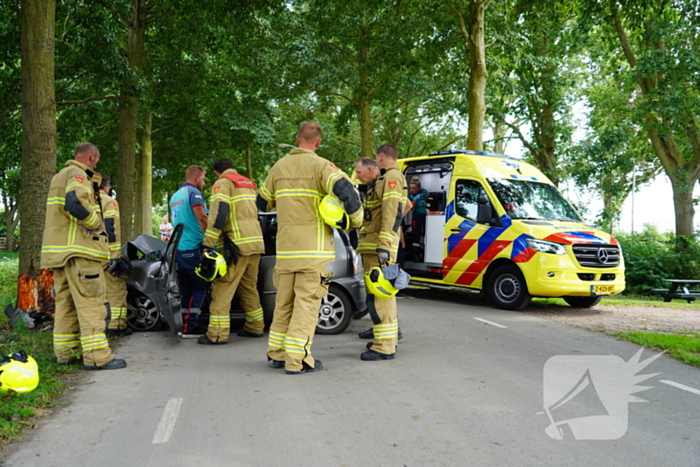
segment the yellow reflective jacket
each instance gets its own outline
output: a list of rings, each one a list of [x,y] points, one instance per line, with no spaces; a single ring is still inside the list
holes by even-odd
[[[394,165],[380,170],[379,176],[370,184],[364,201],[365,221],[359,235],[358,253],[375,253],[377,249],[383,249],[389,251],[394,259],[397,251],[400,238],[399,230],[407,197],[407,186],[406,181],[398,166]]]
[[[335,252],[332,229],[321,218],[318,208],[321,199],[324,195],[333,193],[334,188],[340,180],[345,180],[352,190],[352,185],[349,177],[332,163],[309,150],[294,148],[288,155],[277,161],[271,169],[264,183],[259,190],[260,196],[268,202],[267,211],[277,210],[278,225],[276,261],[276,272],[312,271],[325,268],[335,258]],[[349,215],[352,228],[362,224],[363,212],[357,191],[351,190],[352,201],[357,203],[358,209]],[[343,182],[340,186],[347,186]]]
[[[110,255],[110,259],[118,259],[121,255],[120,226],[119,208],[117,201],[100,189],[100,197],[104,221],[104,226],[108,240],[108,246]]]
[[[238,247],[240,255],[245,256],[264,253],[264,244],[258,216],[258,211],[255,203],[256,197],[256,186],[252,181],[240,175],[234,169],[228,169],[217,180],[213,186],[207,227],[204,237],[203,246],[210,248],[220,242],[220,252],[223,242],[222,233],[230,238]]]
[[[46,218],[41,255],[41,268],[63,267],[69,258],[80,257],[107,263],[110,257],[100,204],[99,187],[101,180],[100,175],[81,163],[71,159],[62,170],[52,178],[47,201]]]

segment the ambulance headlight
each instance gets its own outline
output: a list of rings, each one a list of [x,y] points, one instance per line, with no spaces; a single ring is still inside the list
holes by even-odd
[[[527,242],[532,249],[538,252],[543,253],[547,253],[551,254],[562,255],[566,254],[566,250],[564,245],[557,243],[548,241],[529,238]]]

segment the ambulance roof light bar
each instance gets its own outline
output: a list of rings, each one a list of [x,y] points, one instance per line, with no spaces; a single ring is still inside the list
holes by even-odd
[[[456,149],[452,150],[446,150],[434,152],[429,154],[429,156],[442,156],[459,154],[476,155],[492,157],[515,159],[514,157],[502,154],[483,152],[485,151],[479,151],[464,149]]]

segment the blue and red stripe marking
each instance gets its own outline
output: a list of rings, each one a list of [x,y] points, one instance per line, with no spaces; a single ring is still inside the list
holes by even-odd
[[[604,244],[609,243],[590,232],[580,231],[571,231],[569,232],[560,232],[547,236],[544,240],[565,244],[583,243],[598,244]],[[611,242],[614,240],[611,236]]]

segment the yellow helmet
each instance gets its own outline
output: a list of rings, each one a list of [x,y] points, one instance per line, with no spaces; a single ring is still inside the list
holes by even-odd
[[[366,286],[371,294],[380,299],[388,299],[396,295],[398,291],[407,287],[410,280],[410,275],[403,271],[397,263],[386,267],[374,267],[365,273],[364,277]]]
[[[27,356],[25,350],[21,350],[11,355],[2,356],[0,360],[0,394],[5,394],[11,391],[19,393],[27,393],[32,391],[39,385],[39,372],[37,363],[31,356]]]
[[[332,195],[325,195],[322,199],[319,205],[319,213],[326,224],[335,228],[346,229],[350,225],[349,218],[340,201]]]
[[[208,250],[203,253],[203,256],[201,262],[195,269],[195,274],[205,280],[211,282],[227,274],[227,265],[223,256],[215,250]]]

